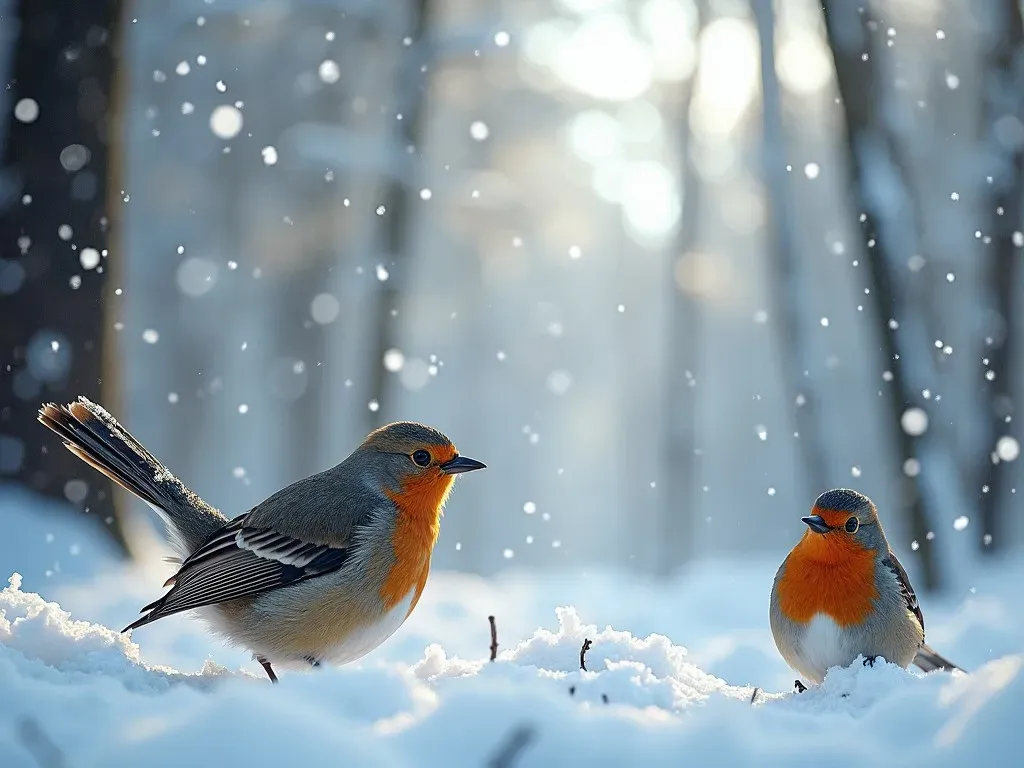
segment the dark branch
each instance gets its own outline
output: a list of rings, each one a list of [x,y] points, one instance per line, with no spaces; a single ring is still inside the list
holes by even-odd
[[[496,659],[498,649],[497,634],[495,616],[491,615],[488,618],[490,629],[490,635],[491,639],[489,660],[493,663]]]
[[[17,729],[17,739],[27,751],[33,756],[40,768],[64,768],[67,764],[62,750],[52,741],[35,719],[26,716],[20,719]]]
[[[516,727],[487,763],[488,768],[512,768],[524,750],[536,737],[536,729],[532,726],[523,724]]]
[[[586,663],[586,654],[592,646],[592,641],[589,639],[585,639],[582,645],[579,656],[580,665],[580,669],[587,672]]]

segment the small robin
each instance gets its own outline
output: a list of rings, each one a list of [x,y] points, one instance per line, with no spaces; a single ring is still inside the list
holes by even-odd
[[[412,613],[425,585],[444,505],[458,474],[485,468],[482,462],[460,455],[448,437],[428,426],[411,422],[393,423],[375,430],[341,464],[286,486],[247,512],[229,520],[185,486],[99,405],[83,397],[65,406],[44,404],[38,419],[62,438],[67,449],[152,507],[164,521],[180,567],[164,586],[172,589],[142,609],[143,616],[125,628],[125,632],[179,612],[193,610],[230,643],[250,650],[273,682],[278,682],[272,663],[284,667],[315,667],[325,663],[343,664],[364,656],[390,637]]]
[[[924,620],[916,595],[904,568],[889,546],[873,502],[863,494],[846,488],[827,491],[816,499],[811,515],[802,518],[808,529],[777,571],[770,599],[770,623],[776,646],[789,665],[814,684],[820,684],[830,667],[848,667],[859,655],[871,666],[878,657],[907,668],[912,663],[927,672],[939,669],[964,671],[924,643]],[[796,681],[797,691],[807,690],[800,680]]]

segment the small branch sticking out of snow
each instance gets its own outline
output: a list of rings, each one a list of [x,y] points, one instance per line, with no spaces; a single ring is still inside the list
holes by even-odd
[[[498,649],[497,634],[495,616],[491,615],[488,618],[490,629],[491,642],[490,645],[490,652],[489,661],[494,662],[496,659]]]
[[[580,661],[580,669],[587,672],[586,663],[586,653],[592,646],[592,641],[586,637],[581,648],[579,657]]]
[[[536,736],[536,730],[532,726],[523,724],[516,727],[493,756],[487,763],[488,768],[512,768],[522,752]],[[491,625],[494,626],[492,617],[490,617],[492,621]]]
[[[67,764],[62,751],[49,737],[35,719],[28,717],[22,717],[18,723],[17,738],[25,749],[34,757],[40,768],[64,768]]]
[[[754,705],[756,701],[757,697],[761,690],[759,687],[755,687],[752,693],[750,700],[750,705]]]

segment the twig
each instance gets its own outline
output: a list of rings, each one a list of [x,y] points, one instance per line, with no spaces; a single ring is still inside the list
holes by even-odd
[[[62,751],[50,738],[35,719],[24,715],[19,721],[17,731],[17,738],[24,748],[34,757],[40,768],[63,768],[67,765]]]
[[[495,616],[491,615],[488,618],[490,629],[490,635],[491,637],[489,661],[494,662],[496,659],[498,649],[497,634]]]
[[[486,764],[488,768],[512,768],[522,752],[536,736],[536,730],[533,726],[522,724],[514,729],[500,747]]]
[[[750,700],[750,705],[753,705],[755,702],[758,694],[762,690],[758,687],[755,687],[752,693]]]
[[[580,661],[580,669],[587,672],[586,663],[586,653],[592,646],[592,640],[585,638],[581,648],[579,657]]]
[[[586,653],[592,648],[592,642],[589,638],[585,638],[580,651],[579,657],[580,669],[583,671],[588,671],[586,665]],[[607,694],[603,693],[601,695],[602,702],[605,704],[609,704],[609,698]],[[570,696],[574,696],[576,689],[575,685],[569,687]]]

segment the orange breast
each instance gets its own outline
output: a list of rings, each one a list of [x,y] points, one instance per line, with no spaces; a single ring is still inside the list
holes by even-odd
[[[827,614],[841,627],[859,624],[867,617],[877,596],[874,580],[874,553],[847,540],[836,537],[829,541],[824,536],[808,532],[792,551],[787,559],[784,573],[778,585],[779,607],[784,615],[794,622],[807,623],[818,613]]]
[[[412,592],[413,596],[409,610],[409,614],[417,604],[427,580],[432,552],[437,540],[443,507],[455,478],[439,472],[413,478],[403,484],[400,492],[388,494],[399,510],[392,540],[395,562],[379,593],[388,611],[404,599]]]

